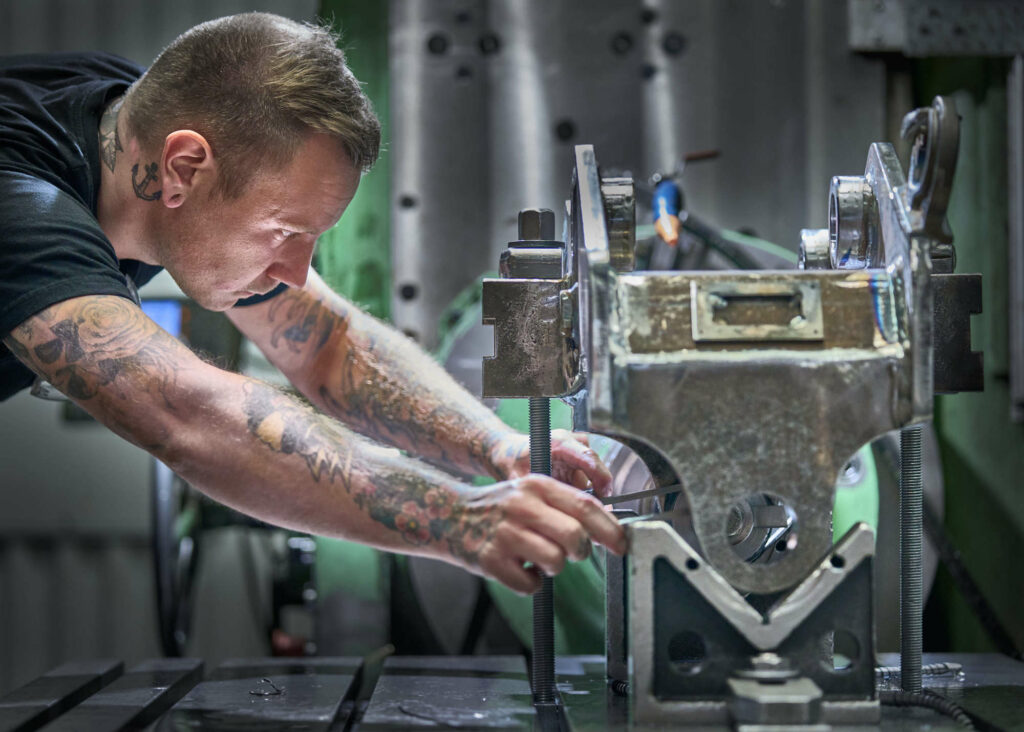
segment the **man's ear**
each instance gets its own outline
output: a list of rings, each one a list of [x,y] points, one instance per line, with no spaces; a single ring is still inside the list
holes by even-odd
[[[161,163],[162,179],[162,194],[161,199],[165,206],[172,208],[178,207],[200,187],[211,187],[214,183],[217,172],[210,146],[203,136],[192,130],[176,130],[165,137]]]

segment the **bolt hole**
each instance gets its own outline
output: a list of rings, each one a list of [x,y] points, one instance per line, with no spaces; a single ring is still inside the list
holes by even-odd
[[[468,10],[463,10],[456,12],[455,16],[454,16],[456,23],[463,24],[469,23],[472,19],[472,13]]]
[[[399,205],[403,208],[409,209],[417,206],[417,199],[413,195],[405,194],[399,197]]]
[[[698,561],[691,557],[686,559],[685,565],[687,569],[692,571],[698,569],[700,565],[699,565]]]
[[[576,133],[575,123],[567,119],[562,119],[556,125],[554,131],[557,139],[564,142],[572,139]]]
[[[707,649],[701,636],[691,631],[683,631],[676,634],[670,639],[667,650],[669,658],[670,667],[677,673],[684,675],[694,675],[700,672],[703,662],[707,656]]]
[[[649,80],[653,78],[657,73],[657,67],[652,64],[644,64],[641,68],[641,75],[644,80]]]
[[[456,79],[461,80],[467,80],[471,78],[473,74],[472,69],[467,66],[459,66],[456,68],[455,75]]]
[[[401,286],[399,290],[400,297],[404,300],[409,301],[415,299],[418,295],[418,288],[415,284],[407,283]]]
[[[847,630],[837,629],[832,631],[825,633],[821,640],[824,658],[822,660],[823,665],[827,670],[837,673],[844,673],[852,670],[859,664],[861,653],[860,645],[855,636]]]
[[[617,55],[623,55],[629,52],[633,46],[633,40],[630,34],[623,32],[619,32],[612,37],[611,44],[611,50]]]
[[[402,329],[403,334],[412,340],[418,342],[420,337],[418,332],[412,329]]]
[[[478,44],[480,51],[483,55],[492,55],[498,53],[501,46],[501,42],[499,36],[493,33],[489,33],[482,36],[481,37]]]
[[[430,36],[427,42],[427,48],[430,53],[436,55],[441,55],[447,52],[449,45],[448,38],[443,34],[438,33]]]
[[[830,559],[831,566],[837,569],[842,569],[846,563],[844,557],[835,553]]]
[[[669,55],[674,56],[680,55],[685,51],[687,43],[686,38],[679,33],[673,31],[666,34],[663,40],[662,45],[664,52]]]
[[[640,19],[643,24],[648,25],[656,21],[658,17],[658,13],[654,8],[646,7],[641,10]]]

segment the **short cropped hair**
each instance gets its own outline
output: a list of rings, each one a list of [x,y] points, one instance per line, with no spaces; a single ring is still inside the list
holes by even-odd
[[[161,150],[166,135],[177,129],[192,129],[206,137],[220,168],[220,192],[227,198],[237,198],[257,172],[267,165],[286,165],[309,132],[325,133],[338,139],[353,166],[365,172],[378,159],[381,127],[370,102],[346,64],[335,35],[327,28],[295,22],[272,14],[252,12],[212,20],[196,26],[175,39],[128,91],[124,104],[128,129],[147,150]]]

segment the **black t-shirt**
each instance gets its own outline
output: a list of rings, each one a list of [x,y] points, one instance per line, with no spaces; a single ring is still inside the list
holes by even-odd
[[[100,178],[98,125],[107,104],[126,91],[145,69],[125,59],[105,53],[68,53],[58,54],[0,57],[0,338],[38,312],[63,300],[86,295],[115,295],[132,298],[127,278],[140,287],[162,269],[133,260],[119,260],[96,218]],[[0,343],[0,402],[31,384],[35,376]],[[238,303],[252,304],[265,296]]]

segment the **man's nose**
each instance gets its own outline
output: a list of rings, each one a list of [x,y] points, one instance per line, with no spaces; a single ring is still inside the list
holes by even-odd
[[[267,270],[267,275],[278,281],[295,288],[302,288],[306,282],[311,264],[313,251],[316,241],[314,237],[310,236],[307,241],[301,241],[290,242],[283,250],[281,255]]]

